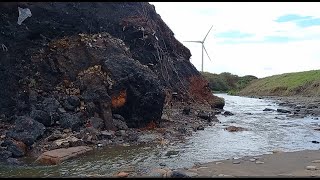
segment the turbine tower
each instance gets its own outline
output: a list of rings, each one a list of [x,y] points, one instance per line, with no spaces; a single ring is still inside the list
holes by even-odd
[[[213,26],[211,26],[211,27],[206,35],[202,41],[185,41],[183,42],[188,42],[201,43],[202,45],[202,63],[201,70],[203,73],[203,59],[204,55],[203,57],[203,51],[205,51],[210,61],[211,61],[211,58],[210,58],[208,53],[204,45],[204,43],[207,37]]]

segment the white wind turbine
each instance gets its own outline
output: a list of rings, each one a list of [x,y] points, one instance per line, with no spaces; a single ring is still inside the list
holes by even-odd
[[[204,43],[207,37],[213,26],[211,26],[211,27],[206,35],[202,41],[185,41],[183,42],[188,42],[201,43],[202,45],[202,63],[201,70],[203,73],[203,51],[205,51],[210,61],[211,61],[211,58],[210,58],[206,49],[204,45]]]

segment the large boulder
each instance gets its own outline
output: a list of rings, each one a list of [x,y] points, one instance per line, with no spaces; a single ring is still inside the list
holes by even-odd
[[[126,122],[129,127],[142,127],[146,125],[153,120],[157,121],[161,119],[162,112],[165,96],[164,92],[160,83],[155,74],[148,68],[142,66],[139,62],[125,56],[119,56],[111,58],[110,57],[106,58],[102,67],[108,72],[111,72],[112,79],[118,79],[114,85],[114,91],[112,99],[113,111],[114,112],[123,116],[127,122]],[[123,98],[123,106],[121,103]]]
[[[90,104],[91,108],[88,109],[87,116],[97,116],[104,120],[105,128],[111,130],[115,129],[112,118],[112,112],[122,115],[125,119],[128,127],[142,127],[153,121],[160,121],[165,95],[159,79],[154,72],[140,63],[139,61],[132,59],[131,54],[122,40],[113,37],[107,33],[100,33],[92,35],[82,34],[79,35],[57,40],[49,44],[50,48],[46,49],[39,54],[39,59],[47,59],[42,63],[49,69],[42,69],[39,66],[39,70],[43,75],[43,79],[56,79],[57,83],[55,88],[58,89],[59,96],[66,96],[66,92],[71,95],[63,103],[66,110],[73,110],[82,103],[84,107]],[[53,75],[57,68],[66,78],[59,80],[59,77]],[[66,121],[60,117],[61,125]],[[54,59],[53,63],[48,60]],[[64,46],[68,46],[67,50]],[[69,63],[61,63],[67,61]]]
[[[21,116],[16,119],[14,128],[9,130],[6,134],[6,137],[16,139],[14,140],[21,141],[28,146],[30,146],[39,138],[44,134],[45,130],[46,129],[44,125],[33,119],[29,117],[23,116]]]
[[[64,161],[68,159],[72,158],[93,150],[93,148],[86,146],[75,146],[77,147],[63,148],[57,149],[45,152],[39,156],[36,160],[36,162],[41,164],[48,165],[55,165],[59,164]]]
[[[224,99],[220,97],[214,96],[213,101],[211,105],[212,108],[223,109],[223,108],[225,105],[225,100]]]

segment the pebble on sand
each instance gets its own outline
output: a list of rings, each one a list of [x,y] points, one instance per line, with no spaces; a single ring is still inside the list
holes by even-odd
[[[123,177],[128,177],[129,173],[123,172],[121,172],[117,174],[116,177],[125,178]]]
[[[284,152],[281,150],[276,149],[272,151],[273,154],[280,153]]]
[[[311,171],[317,170],[317,167],[315,166],[306,166],[307,171],[308,170],[312,170]]]
[[[291,177],[294,175],[292,174],[278,174],[278,176]]]

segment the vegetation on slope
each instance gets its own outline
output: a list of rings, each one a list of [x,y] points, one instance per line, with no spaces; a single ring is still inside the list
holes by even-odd
[[[239,95],[247,95],[270,96],[290,96],[294,95],[309,96],[320,96],[320,70],[312,70],[310,71],[299,72],[293,73],[288,73],[277,75],[272,76],[259,79],[253,82],[239,92]]]
[[[202,75],[208,80],[210,89],[213,91],[218,92],[228,92],[228,94],[234,95],[240,90],[247,86],[251,81],[257,79],[257,77],[251,75],[247,75],[242,77],[237,76],[227,72],[225,72],[218,74],[214,74],[207,72],[202,72]]]

